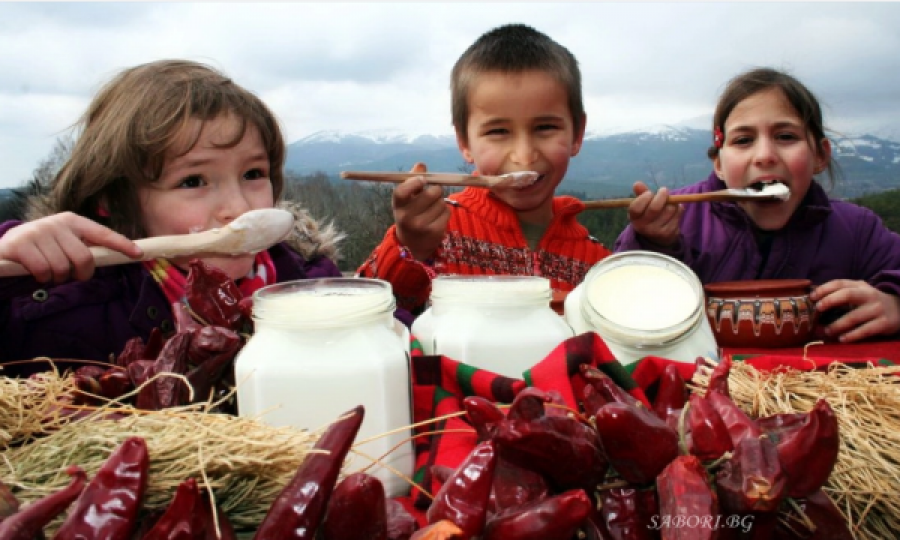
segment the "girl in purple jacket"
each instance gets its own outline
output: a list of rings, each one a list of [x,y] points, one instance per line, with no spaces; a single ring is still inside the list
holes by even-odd
[[[668,203],[669,191],[664,187],[654,194],[640,181],[633,188],[638,197],[628,208],[630,223],[616,241],[615,252],[641,249],[659,251],[683,261],[695,271],[703,284],[722,281],[785,278],[808,278],[816,285],[811,297],[819,311],[838,310],[844,314],[825,327],[826,334],[847,343],[879,335],[892,335],[900,332],[900,236],[887,229],[875,213],[856,205],[830,198],[813,176],[826,171],[835,180],[830,141],[826,138],[820,105],[814,95],[794,77],[771,68],[749,70],[731,80],[720,98],[713,117],[713,144],[708,153],[714,164],[714,173],[706,180],[671,193],[697,193],[729,188],[746,188],[780,181],[790,189],[790,199],[779,201],[677,205]]]
[[[209,66],[181,60],[151,62],[122,71],[100,90],[81,119],[79,136],[70,156],[46,192],[30,201],[29,221],[0,224],[0,258],[16,261],[28,269],[32,277],[0,279],[0,360],[19,360],[40,357],[106,360],[120,352],[128,339],[138,336],[145,340],[156,326],[168,334],[173,328],[172,303],[182,300],[188,260],[159,260],[95,269],[89,246],[104,246],[138,258],[142,253],[132,239],[195,232],[223,226],[248,210],[273,207],[283,194],[285,145],[277,120],[260,99]],[[332,227],[322,227],[300,208],[284,204],[294,211],[298,223],[288,240],[254,256],[208,258],[204,261],[225,271],[247,295],[267,284],[289,280],[342,275],[332,260],[339,236]]]

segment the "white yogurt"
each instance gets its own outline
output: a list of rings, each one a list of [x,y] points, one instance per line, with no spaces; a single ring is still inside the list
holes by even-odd
[[[472,366],[484,369],[512,378],[523,378],[523,373],[545,358],[554,348],[574,334],[567,322],[550,308],[551,290],[549,280],[536,276],[462,276],[442,275],[432,281],[431,305],[413,324],[412,333],[420,342],[425,354],[440,354]]]
[[[258,417],[270,425],[315,430],[329,425],[345,412],[360,404],[365,407],[365,417],[344,470],[352,473],[380,458],[390,467],[407,476],[412,476],[414,461],[410,427],[411,417],[409,359],[409,333],[393,319],[394,301],[390,285],[385,281],[357,278],[328,278],[284,283],[262,288],[254,294],[255,333],[241,351],[235,362],[238,407],[240,416]],[[388,496],[406,495],[410,485],[388,468],[377,464],[367,471],[382,480]]]
[[[565,302],[565,317],[576,334],[592,331],[597,333],[620,362],[626,365],[647,356],[657,356],[683,362],[693,363],[699,355],[718,358],[718,349],[704,310],[702,285],[696,275],[684,264],[671,257],[648,251],[630,251],[612,255],[594,265],[583,282],[570,293]]]

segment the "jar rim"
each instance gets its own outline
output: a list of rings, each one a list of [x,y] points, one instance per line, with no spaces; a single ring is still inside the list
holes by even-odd
[[[385,290],[392,291],[390,283],[379,279],[348,277],[324,277],[326,278],[300,279],[282,282],[264,286],[252,294],[254,300],[300,292],[314,295],[326,287],[335,290],[349,291],[351,295],[356,291],[368,290],[366,294],[370,292],[375,293]]]
[[[518,304],[536,302],[546,302],[548,306],[552,292],[549,279],[541,276],[520,276],[498,275],[475,276],[469,275],[448,274],[435,277],[432,281],[431,300],[457,302],[455,301],[475,302],[481,304]]]
[[[358,323],[387,314],[393,315],[396,304],[390,283],[378,279],[366,278],[331,277],[296,280],[270,285],[257,290],[253,295],[253,319],[267,324],[317,326],[330,324],[335,320]]]
[[[655,252],[636,250],[614,254],[600,261],[593,266],[584,279],[584,298],[581,304],[582,313],[586,320],[604,327],[605,331],[613,333],[630,342],[646,346],[662,345],[676,341],[695,327],[699,318],[704,315],[703,288],[699,278],[688,266],[673,257]],[[689,286],[695,298],[693,309],[685,310],[685,316],[680,320],[670,325],[656,328],[633,328],[615,321],[604,315],[591,300],[589,292],[591,283],[599,276],[617,268],[637,265],[658,267],[669,271]]]

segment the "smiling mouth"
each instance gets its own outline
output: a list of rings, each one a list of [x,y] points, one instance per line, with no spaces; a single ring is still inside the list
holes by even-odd
[[[544,174],[540,174],[534,181],[526,185],[516,187],[516,190],[521,191],[526,190],[536,185],[540,184],[545,177],[545,175]]]

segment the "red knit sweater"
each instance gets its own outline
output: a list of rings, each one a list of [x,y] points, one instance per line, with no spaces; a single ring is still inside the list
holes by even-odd
[[[610,250],[590,236],[586,228],[575,219],[584,208],[580,200],[567,196],[556,196],[553,202],[553,218],[535,250],[529,249],[514,210],[491,194],[487,189],[471,187],[448,197],[451,201],[451,215],[445,236],[433,262],[426,264],[413,260],[397,239],[395,224],[389,228],[383,240],[358,270],[359,276],[383,279],[391,283],[398,306],[416,312],[424,305],[430,294],[431,274],[498,275],[534,275],[549,278],[554,290],[568,292],[581,282],[594,264],[611,254]]]

